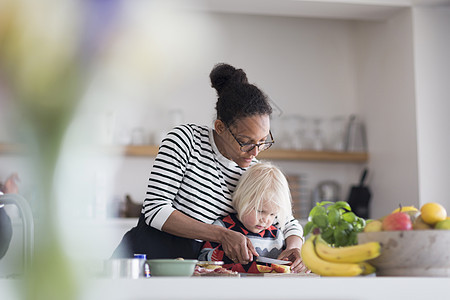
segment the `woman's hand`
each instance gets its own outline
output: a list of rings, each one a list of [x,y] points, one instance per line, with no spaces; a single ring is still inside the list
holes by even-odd
[[[258,256],[258,254],[254,248],[251,242],[247,237],[240,233],[230,230],[223,231],[224,232],[220,242],[221,242],[225,255],[229,257],[232,261],[236,263],[247,264],[253,260],[253,256]]]
[[[304,264],[301,257],[301,249],[299,248],[290,248],[292,249],[287,249],[282,252],[278,258],[278,259],[283,260],[288,260],[292,262],[291,267],[291,271],[294,273],[298,273],[302,272],[306,273],[310,273],[310,272]]]
[[[288,260],[292,262],[291,269],[292,273],[301,273],[299,272],[311,273],[304,264],[301,257],[301,249],[303,242],[302,238],[298,236],[292,235],[286,238],[286,249],[279,255],[278,259],[284,260]]]

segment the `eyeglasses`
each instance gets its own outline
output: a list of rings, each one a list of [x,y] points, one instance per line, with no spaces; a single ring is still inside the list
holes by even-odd
[[[240,146],[240,150],[243,152],[249,152],[255,148],[256,147],[258,147],[258,151],[260,151],[260,152],[268,149],[273,145],[274,141],[271,131],[269,129],[269,133],[271,141],[268,141],[256,144],[250,143],[243,143],[239,141],[229,128],[230,127],[226,126],[227,130],[228,130],[235,140]]]

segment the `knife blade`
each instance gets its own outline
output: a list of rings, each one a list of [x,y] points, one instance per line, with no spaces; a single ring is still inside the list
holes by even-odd
[[[274,259],[260,256],[257,256],[256,259],[257,262],[268,263],[272,263],[282,265],[290,264],[292,263],[291,261],[283,260]]]

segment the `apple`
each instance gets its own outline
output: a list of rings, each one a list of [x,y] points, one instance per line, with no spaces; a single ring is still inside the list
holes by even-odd
[[[377,232],[382,231],[382,222],[379,220],[370,220],[372,221],[368,222],[364,229],[364,232]]]
[[[413,206],[401,206],[400,204],[400,207],[392,211],[391,214],[399,212],[401,212],[405,213],[409,215],[412,223],[414,223],[415,219],[420,215],[420,211],[416,208]],[[383,217],[378,220],[383,221],[386,216]]]
[[[262,265],[257,264],[257,268],[260,273],[270,273],[272,271],[272,267],[268,266]]]
[[[412,224],[410,216],[408,214],[400,212],[396,212],[388,215],[383,219],[382,224],[382,228],[384,231],[411,230],[412,230]]]
[[[288,265],[281,265],[272,263],[271,265],[273,270],[278,273],[291,273],[291,267]]]

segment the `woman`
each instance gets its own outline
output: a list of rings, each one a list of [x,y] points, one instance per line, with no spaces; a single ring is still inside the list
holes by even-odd
[[[258,255],[248,238],[241,234],[212,224],[217,219],[235,212],[231,204],[231,196],[240,177],[249,166],[257,162],[256,157],[260,151],[268,149],[274,143],[270,129],[270,116],[272,112],[267,96],[254,85],[249,84],[245,72],[226,64],[217,64],[210,74],[210,80],[218,95],[216,106],[217,115],[213,128],[191,124],[178,126],[171,131],[162,142],[149,179],[147,193],[143,205],[142,213],[137,226],[127,232],[112,257],[131,257],[135,253],[146,253],[148,258],[197,258],[204,239],[222,244],[226,255],[238,262],[246,264]],[[302,228],[295,219],[291,218],[285,226],[286,250],[279,256],[293,261],[292,269],[300,268],[300,250],[302,243]]]

